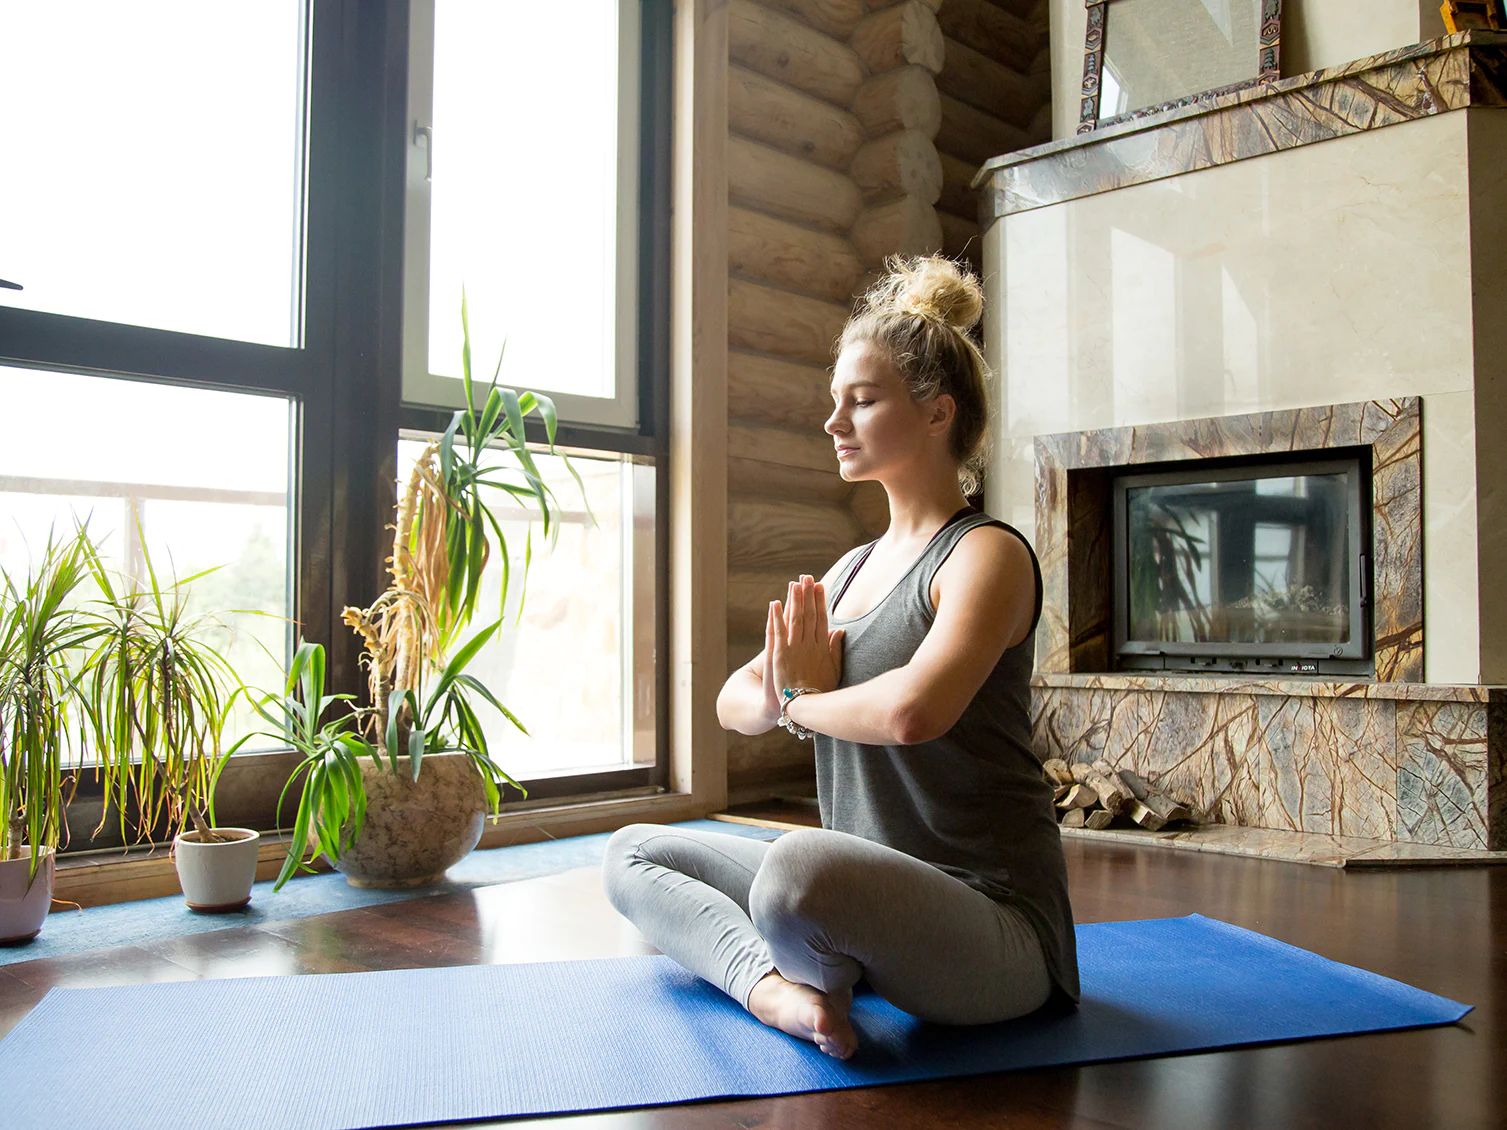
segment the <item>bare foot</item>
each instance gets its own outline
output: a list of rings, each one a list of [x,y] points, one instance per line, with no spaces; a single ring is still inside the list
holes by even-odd
[[[787,981],[776,972],[771,972],[757,983],[748,999],[749,1011],[765,1024],[814,1043],[825,1053],[839,1059],[848,1059],[857,1050],[857,1037],[847,1018],[852,998],[851,988],[829,994],[804,984]]]

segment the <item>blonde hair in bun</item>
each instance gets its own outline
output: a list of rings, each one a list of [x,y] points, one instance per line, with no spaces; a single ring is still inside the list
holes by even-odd
[[[957,409],[948,442],[959,465],[959,484],[966,495],[979,491],[988,450],[988,386],[991,374],[980,350],[968,332],[978,323],[983,311],[983,293],[978,279],[958,263],[939,255],[915,257],[891,257],[885,262],[886,273],[863,295],[837,343],[836,352],[852,344],[869,343],[885,350],[916,401],[924,403],[944,393],[953,397]]]

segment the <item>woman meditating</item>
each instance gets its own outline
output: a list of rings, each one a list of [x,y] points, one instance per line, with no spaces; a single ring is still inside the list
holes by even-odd
[[[978,282],[943,257],[901,260],[866,294],[840,338],[831,391],[835,407],[826,423],[845,481],[878,480],[889,495],[890,524],[883,538],[847,553],[819,582],[802,575],[768,611],[764,650],[727,680],[716,705],[723,727],[754,735],[779,725],[814,741],[821,828],[790,831],[773,842],[645,824],[625,826],[610,840],[602,873],[609,900],[661,951],[730,995],[760,1020],[846,1059],[858,1045],[847,1015],[859,979],[891,1003],[921,1019],[950,1024],[993,1023],[1078,997],[1076,952],[1064,861],[1050,793],[1030,744],[1029,683],[1042,583],[1034,554],[1019,533],[966,504],[982,463],[987,422],[985,361],[966,332],[981,316]]]

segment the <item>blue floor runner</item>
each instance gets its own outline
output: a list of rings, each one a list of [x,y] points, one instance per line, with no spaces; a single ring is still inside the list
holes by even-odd
[[[149,984],[110,988],[54,989],[0,1044],[0,1126],[34,1130],[111,1127],[115,1130],[208,1130],[251,1125],[345,1128],[586,1111],[722,1097],[774,1095],[1449,1023],[1471,1010],[1454,1002],[1215,920],[1192,917],[1079,926],[1083,1002],[1078,1011],[971,1028],[925,1024],[868,993],[855,998],[852,1016],[862,1046],[846,1063],[760,1024],[724,995],[663,957]],[[146,1033],[173,1034],[147,1056],[130,1054]]]
[[[271,880],[254,884],[251,905],[232,913],[208,916],[194,914],[179,895],[77,909],[54,908],[37,939],[23,945],[0,947],[0,966],[123,945],[142,945],[176,937],[433,896],[558,873],[580,867],[600,865],[611,833],[597,833],[474,851],[448,871],[443,880],[423,888],[402,890],[361,889],[350,886],[341,873],[302,875],[274,894]],[[680,822],[672,826],[768,840],[783,834],[779,830],[708,819]]]

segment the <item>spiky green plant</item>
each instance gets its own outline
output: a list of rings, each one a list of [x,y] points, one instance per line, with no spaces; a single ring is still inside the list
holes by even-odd
[[[69,539],[50,535],[40,561],[19,581],[1,569],[0,614],[0,815],[4,820],[4,859],[19,859],[24,848],[29,850],[29,874],[34,879],[45,849],[56,849],[65,833],[64,810],[65,753],[73,744],[75,723],[81,720],[77,680],[69,659],[89,643],[93,628],[78,615],[72,597],[89,576],[89,556],[93,549],[85,528],[79,527]]]
[[[92,627],[91,648],[82,666],[80,685],[106,801],[101,829],[114,808],[123,840],[128,836],[128,814],[136,812],[136,838],[140,840],[165,820],[168,837],[176,837],[192,823],[202,842],[216,842],[214,799],[216,783],[229,757],[241,743],[225,748],[222,743],[225,723],[241,683],[211,640],[224,626],[214,615],[189,612],[190,585],[213,569],[163,583],[142,537],[145,583],[111,572],[91,545],[86,551],[87,563],[102,597],[86,605],[80,616]]]
[[[427,674],[444,671],[450,653],[474,617],[480,598],[482,577],[496,543],[502,566],[499,619],[505,607],[511,581],[510,555],[501,523],[486,501],[485,490],[495,489],[540,512],[543,534],[553,542],[559,531],[550,506],[559,504],[527,447],[524,420],[530,413],[540,415],[552,453],[558,425],[556,409],[549,397],[499,386],[502,357],[479,409],[473,387],[467,308],[463,294],[461,311],[463,332],[462,376],[467,408],[455,412],[443,436],[424,447],[398,500],[389,587],[368,609],[344,608],[342,618],[363,640],[369,683],[368,738],[382,744],[394,722],[388,712],[399,709],[396,725],[405,742],[416,717],[412,706]],[[532,528],[525,541],[523,586],[532,557]],[[584,482],[566,457],[565,464],[585,497]]]

